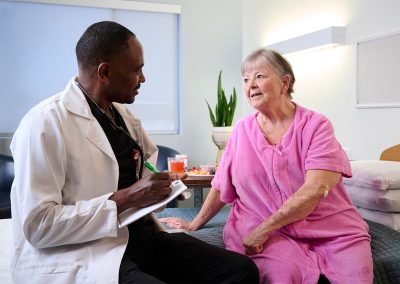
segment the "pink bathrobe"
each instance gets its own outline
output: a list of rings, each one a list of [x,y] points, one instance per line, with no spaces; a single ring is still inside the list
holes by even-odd
[[[347,177],[351,175],[351,168],[347,157],[334,135],[333,127],[327,118],[322,115],[296,105],[296,113],[292,124],[279,145],[273,146],[265,139],[256,122],[256,112],[238,121],[232,133],[212,184],[213,188],[220,191],[221,201],[232,204],[232,208],[224,229],[224,239],[226,248],[245,254],[242,239],[267,218],[277,211],[287,199],[299,189],[304,182],[307,170],[320,169],[338,172]],[[305,219],[288,225],[273,233],[266,242],[262,253],[251,256],[259,268],[262,283],[316,283],[321,272],[333,283],[371,283],[373,275],[370,239],[367,225],[354,208],[341,180],[336,186]]]

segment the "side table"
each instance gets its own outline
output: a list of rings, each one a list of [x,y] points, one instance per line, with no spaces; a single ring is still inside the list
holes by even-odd
[[[192,175],[185,178],[187,179],[182,179],[182,182],[189,188],[193,188],[194,200],[194,207],[201,207],[203,200],[203,189],[206,188],[211,188],[211,182],[213,178],[213,176],[198,176]]]

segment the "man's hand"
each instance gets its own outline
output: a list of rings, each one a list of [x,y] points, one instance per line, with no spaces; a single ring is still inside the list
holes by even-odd
[[[167,195],[171,193],[171,186],[170,188],[171,180],[169,173],[154,173],[156,174],[151,174],[144,177],[129,187],[127,188],[116,191],[109,199],[115,201],[118,206],[118,213],[122,212],[129,208],[134,207],[146,207],[164,199]]]
[[[171,179],[174,180],[179,180],[177,179],[181,180],[187,178],[188,174],[187,176],[187,173],[169,173]]]

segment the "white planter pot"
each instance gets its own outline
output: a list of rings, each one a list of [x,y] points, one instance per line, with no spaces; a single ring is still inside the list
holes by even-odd
[[[214,127],[212,130],[212,139],[214,143],[218,148],[216,163],[218,165],[226,146],[227,142],[232,131],[233,127]]]

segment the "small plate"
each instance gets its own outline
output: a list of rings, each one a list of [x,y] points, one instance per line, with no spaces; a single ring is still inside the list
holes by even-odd
[[[194,174],[187,172],[188,177],[193,177],[202,178],[206,179],[210,177],[214,177],[216,175],[208,175]]]

